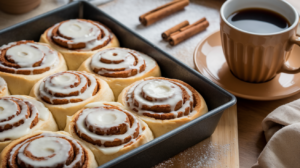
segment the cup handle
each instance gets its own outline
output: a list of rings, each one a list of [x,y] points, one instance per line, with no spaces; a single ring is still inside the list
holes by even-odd
[[[296,68],[292,67],[289,65],[285,63],[284,63],[280,71],[280,72],[292,74],[295,74],[300,72],[300,67]],[[300,35],[295,34],[290,40],[291,44],[295,44],[299,46],[300,48]]]

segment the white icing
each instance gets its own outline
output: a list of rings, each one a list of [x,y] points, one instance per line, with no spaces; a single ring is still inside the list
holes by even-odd
[[[12,98],[13,99],[21,105],[22,109],[20,114],[19,115],[14,117],[12,120],[6,121],[0,123],[0,127],[2,127],[9,123],[11,124],[23,118],[25,122],[17,127],[14,127],[10,129],[0,132],[0,141],[4,141],[5,139],[9,139],[11,140],[16,139],[27,134],[31,132],[31,131],[30,127],[32,122],[36,115],[38,115],[38,119],[45,120],[49,117],[50,113],[48,109],[44,107],[42,103],[24,96],[12,96],[8,97],[4,97],[4,99],[8,98]],[[27,114],[27,106],[25,106],[25,102],[27,102],[32,110],[31,117],[25,119],[25,115]],[[16,111],[12,111],[13,108],[10,108],[8,113],[12,114]],[[5,102],[0,102],[0,107],[3,107],[7,105],[3,104]],[[23,100],[17,100],[21,98]],[[13,97],[18,98],[18,99],[14,99],[15,98]]]
[[[160,81],[151,81],[144,85],[143,90],[146,95],[155,99],[159,99],[166,98],[173,96],[175,94],[175,90],[178,91],[178,89],[173,89],[177,86],[167,81],[163,80]]]
[[[144,58],[139,55],[138,53],[133,50],[122,48],[112,48],[108,49],[102,50],[93,55],[91,63],[91,68],[94,69],[103,69],[99,71],[98,72],[99,75],[115,73],[116,71],[113,70],[117,69],[122,69],[127,70],[132,69],[136,69],[139,74],[140,72],[140,68],[145,62]],[[122,59],[122,62],[118,63],[112,63],[108,64],[108,63],[101,62],[101,58],[108,60],[115,61],[121,61]],[[139,59],[138,60],[136,65],[134,65],[135,61],[135,58]]]
[[[67,73],[60,75],[56,76],[53,78],[51,83],[54,85],[56,85],[60,87],[65,87],[77,82],[79,82],[75,75],[74,74]]]
[[[101,25],[95,22],[93,23],[97,24],[97,26],[85,21],[74,19],[66,22],[60,25],[59,30],[61,33],[68,37],[70,37],[73,39],[69,40],[60,36],[53,36],[52,31],[55,27],[59,26],[59,24],[54,25],[48,32],[48,37],[52,37],[55,39],[59,39],[64,41],[68,40],[67,44],[69,45],[69,48],[71,48],[70,45],[75,44],[81,43],[85,43],[85,47],[80,49],[81,50],[91,50],[96,47],[102,45],[113,36],[108,30],[108,29]],[[103,33],[99,30],[101,29],[102,30],[104,35],[101,39],[97,39],[100,34]],[[99,25],[100,29],[97,27]]]
[[[170,105],[171,109],[171,113],[177,118],[178,116],[178,112],[184,112],[187,107],[190,107],[190,103],[193,102],[193,95],[191,91],[185,86],[179,83],[174,84],[175,82],[171,82],[167,80],[157,79],[153,79],[149,80],[143,80],[139,82],[138,82],[128,90],[127,95],[126,94],[127,99],[125,104],[131,109],[136,109],[138,110],[138,114],[142,115],[145,113],[166,114],[162,112],[155,112],[141,109],[143,105],[148,105],[146,106],[151,107],[157,105]],[[168,91],[170,96],[168,98],[166,95],[162,95],[157,91],[155,86],[161,86],[159,85],[163,85],[174,91]],[[179,85],[185,89],[190,97],[191,98],[184,103],[183,102],[182,95],[182,91],[179,86],[176,85]],[[154,96],[154,101],[149,101],[145,99],[142,95],[143,90],[144,92],[150,96],[150,95]],[[179,109],[175,111],[176,104],[180,101],[182,101],[182,107]],[[139,107],[134,106],[134,100],[139,103]],[[134,96],[131,95],[134,94]]]
[[[92,122],[97,124],[97,126],[101,126],[101,128],[106,128],[108,129],[112,127],[112,126],[116,126],[122,123],[124,123],[125,118],[127,117],[125,113],[121,111],[114,109],[107,109],[103,108],[106,105],[84,109],[81,114],[78,118],[76,122],[77,127],[80,131],[81,134],[84,134],[88,136],[95,141],[100,141],[102,145],[103,144],[107,141],[112,141],[116,139],[124,140],[126,137],[131,136],[131,140],[128,142],[119,146],[114,147],[96,146],[97,148],[105,154],[109,155],[117,152],[121,149],[127,144],[133,142],[133,143],[136,141],[133,136],[137,127],[138,127],[139,124],[139,132],[141,135],[143,131],[140,124],[138,119],[133,115],[130,114],[130,112],[126,112],[129,114],[133,117],[134,121],[131,127],[129,123],[126,123],[127,127],[127,132],[123,134],[117,135],[98,135],[90,131],[89,130],[85,124],[86,122],[84,121],[89,120],[90,122],[90,117],[89,115],[95,116],[95,118],[102,117],[98,122],[98,123],[94,121],[98,119],[96,119]],[[103,122],[101,122],[101,121],[106,118],[102,116],[109,114],[107,113],[110,113],[116,117],[116,120],[111,120]],[[95,106],[92,103],[91,106]],[[109,117],[110,119],[113,117]]]
[[[59,134],[53,133],[43,133],[37,136],[31,137],[19,144],[14,147],[10,153],[11,156],[19,149],[17,156],[19,159],[28,164],[33,165],[33,167],[55,167],[59,164],[63,163],[65,168],[69,168],[74,167],[79,162],[82,166],[81,158],[84,152],[80,144],[75,140],[67,136]],[[78,150],[77,154],[70,165],[66,165],[66,161],[68,157],[68,153],[72,147],[66,139],[68,139]],[[45,160],[33,160],[27,157],[24,152],[28,146],[27,150],[31,152],[34,156],[41,157],[45,157]],[[9,158],[9,163],[12,164],[14,157]],[[52,156],[53,157],[47,157]]]
[[[16,44],[16,42],[12,42],[7,45],[2,45],[4,46],[0,47],[0,51],[6,48],[10,47],[12,48],[8,49],[6,55],[12,59],[14,59],[17,64],[21,66],[21,68],[15,69],[12,67],[8,67],[3,64],[0,61],[0,66],[4,68],[14,69],[16,74],[16,70],[30,70],[32,75],[34,69],[42,69],[48,67],[50,67],[50,69],[54,68],[59,62],[58,53],[47,46],[42,44],[36,43],[30,43],[22,44],[11,47],[11,46]],[[34,67],[33,66],[34,63],[42,59],[43,59],[41,65]],[[41,57],[44,55],[44,58]]]
[[[96,107],[105,106],[105,104],[114,105],[112,106],[122,107],[122,104],[118,102],[92,102],[94,103],[90,103],[85,106],[85,108],[91,108]]]
[[[0,119],[1,121],[16,114],[17,111],[19,111],[18,107],[16,103],[7,99],[0,99]]]
[[[112,110],[102,109],[100,114],[98,111],[94,111],[89,113],[86,118],[87,123],[88,123],[87,127],[89,127],[89,125],[99,126],[103,128],[108,128],[119,125],[120,124],[125,122],[127,117],[127,115],[116,110]]]
[[[33,141],[28,145],[27,150],[30,151],[33,156],[40,157],[45,157],[50,156],[59,151],[63,151],[63,153],[67,153],[71,149],[69,144],[66,140],[54,137],[44,137]],[[58,159],[62,159],[60,158],[55,158]]]
[[[146,69],[143,71],[138,73],[134,76],[130,76],[132,77],[136,77],[141,76],[153,69],[156,65],[156,64],[155,60],[147,55],[137,51],[133,51],[135,52],[141,57],[144,59],[146,65]],[[117,68],[116,66],[115,68]],[[91,67],[92,69],[92,66]]]
[[[47,120],[50,114],[50,110],[49,112],[48,108],[45,107],[44,104],[36,100],[31,98],[27,98],[26,96],[17,95],[13,95],[10,97],[13,97],[21,99],[29,102],[34,105],[36,109],[37,109],[39,114],[38,117],[40,119],[45,121],[46,120]]]
[[[42,51],[37,48],[31,46],[33,45],[27,44],[21,44],[12,47],[7,50],[6,55],[9,58],[14,60],[16,64],[20,65],[23,68],[29,68],[33,66],[33,64],[43,59],[44,55],[43,51]]]
[[[64,72],[58,73],[48,77],[42,82],[41,83],[39,87],[39,96],[42,97],[46,96],[46,97],[50,98],[50,101],[52,104],[54,99],[60,100],[65,99],[71,100],[69,99],[78,99],[85,100],[93,96],[94,90],[96,88],[97,84],[95,77],[89,74],[80,72],[72,71],[68,71]],[[89,87],[88,85],[86,89],[82,94],[81,92],[76,96],[63,97],[59,97],[53,96],[55,93],[59,93],[68,94],[75,91],[80,91],[82,87],[88,84],[87,80],[84,76],[84,75],[90,80],[91,84]],[[65,87],[74,83],[71,83],[75,81],[78,79],[75,79],[73,74],[75,74],[79,75],[80,79],[80,84],[76,87],[70,88],[72,87]],[[56,78],[56,80],[55,81],[51,83],[51,77],[54,76],[61,76],[59,75],[63,75],[63,77]],[[66,76],[71,79],[66,82],[66,84],[63,84],[62,80],[66,78]],[[53,92],[52,95],[48,92],[50,90]],[[70,73],[67,75],[65,74]]]
[[[79,20],[71,20],[61,24],[59,28],[58,27],[59,32],[65,36],[66,36],[75,40],[82,41],[90,41],[94,39],[96,37],[101,34],[101,32],[98,28],[98,27],[88,22],[84,22]]]

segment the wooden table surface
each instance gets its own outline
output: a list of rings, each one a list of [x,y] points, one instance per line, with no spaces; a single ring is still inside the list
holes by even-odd
[[[239,151],[240,161],[240,168],[248,168],[252,166],[256,162],[257,158],[264,147],[266,143],[262,129],[261,124],[262,120],[273,110],[279,106],[300,98],[300,93],[293,96],[285,99],[273,101],[255,101],[242,99],[238,98],[237,104],[238,122]],[[17,17],[13,15],[8,15],[0,12],[0,22],[1,24],[0,29],[4,28],[34,16],[43,12],[34,12],[28,13],[22,16]],[[300,11],[300,0],[286,0],[290,2]],[[54,4],[48,8],[42,7],[44,12],[45,12],[59,6]]]

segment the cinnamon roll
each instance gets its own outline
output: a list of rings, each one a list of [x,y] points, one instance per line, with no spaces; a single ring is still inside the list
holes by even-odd
[[[0,114],[1,112],[0,119],[0,151],[12,141],[26,135],[38,130],[58,131],[57,125],[51,113],[42,103],[31,97],[27,96],[23,96],[13,95],[15,96],[3,97],[0,98]]]
[[[62,168],[96,168],[97,164],[93,154],[85,145],[74,139],[67,133],[63,131],[57,132],[39,131],[32,134],[26,136],[14,141],[5,148],[1,154],[1,168]]]
[[[47,44],[39,43],[32,41],[19,41],[17,42],[12,42],[7,45],[3,45],[0,49],[0,76],[5,79],[12,95],[13,94],[28,95],[32,87],[36,82],[44,77],[52,74],[58,72],[68,70],[64,59],[62,55],[49,47]]]
[[[193,88],[189,85],[179,80],[160,77],[150,77],[143,80],[138,81],[124,89],[119,96],[118,101],[122,104],[129,110],[138,116],[149,125],[150,129],[152,130],[155,137],[158,137],[190,121],[204,114],[208,111],[206,103],[202,96]]]
[[[46,107],[52,112],[60,130],[64,129],[66,124],[66,117],[72,115],[83,107],[87,104],[91,102],[98,101],[114,101],[114,96],[112,91],[109,86],[104,80],[97,78],[93,75],[85,72],[71,71],[66,71],[64,72],[57,73],[43,79],[36,83],[31,92],[30,95],[37,98],[39,101],[43,102]]]
[[[118,39],[116,37],[107,27],[102,24],[98,22],[89,20],[81,19],[73,19],[58,23],[46,30],[42,35],[40,39],[41,42],[44,42],[49,44],[63,55],[67,63],[69,70],[77,70],[80,65],[88,58],[101,49],[113,47],[118,47],[119,45]]]
[[[7,85],[6,81],[1,77],[0,78],[0,97],[6,96],[10,95]]]
[[[153,76],[157,77],[161,75],[160,69],[155,60],[145,54],[134,50],[123,48],[111,48],[99,51],[90,58],[85,61],[78,69],[80,71],[84,71],[96,74],[98,76],[109,84],[113,91],[116,98],[120,94],[123,89],[134,82],[142,79],[148,77]]]
[[[82,141],[92,150],[99,165],[101,165],[123,154],[148,142],[152,140],[153,136],[151,131],[147,125],[141,120],[130,112],[124,109],[124,107],[120,103],[112,102],[96,102],[87,105],[70,118],[68,118],[68,123],[65,130],[71,134],[71,136]]]

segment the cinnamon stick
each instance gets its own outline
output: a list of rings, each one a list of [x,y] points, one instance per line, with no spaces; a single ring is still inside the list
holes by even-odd
[[[170,35],[175,32],[179,31],[181,28],[186,27],[189,25],[189,22],[186,20],[182,22],[173,27],[162,33],[162,38],[166,41],[168,41]]]
[[[181,28],[180,31],[183,31],[191,27],[201,23],[207,20],[206,19],[205,17],[203,18],[202,18],[194,23],[185,27]]]
[[[180,30],[179,33],[176,32],[170,35],[169,42],[169,44],[173,46],[176,45],[181,42],[195,35],[204,30],[209,26],[209,22],[205,20],[205,21],[192,26],[190,26],[187,28],[183,28],[183,30]]]
[[[140,22],[145,26],[146,26],[150,25],[159,20],[176,12],[185,9],[183,8],[189,4],[189,0],[176,0],[159,7],[144,14],[139,17]]]

